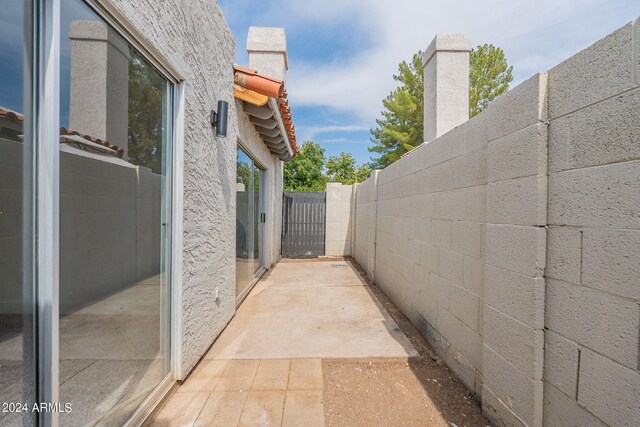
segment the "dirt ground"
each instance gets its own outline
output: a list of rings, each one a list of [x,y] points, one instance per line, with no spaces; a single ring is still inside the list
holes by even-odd
[[[407,426],[431,427],[440,426],[458,427],[469,426],[490,426],[489,422],[483,415],[479,404],[471,394],[430,347],[419,332],[376,286],[369,284],[371,289],[420,354],[418,358],[406,360],[381,360],[323,359],[325,422],[327,426],[364,426],[368,427]]]

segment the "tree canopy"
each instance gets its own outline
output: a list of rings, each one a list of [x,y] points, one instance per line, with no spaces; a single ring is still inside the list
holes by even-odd
[[[371,168],[367,163],[357,166],[355,158],[350,153],[342,152],[337,155],[326,158],[324,148],[312,141],[306,141],[302,145],[298,154],[295,158],[284,164],[284,191],[325,191],[327,182],[338,182],[342,184],[351,184],[364,181],[371,174]]]
[[[165,132],[163,110],[166,100],[166,80],[145,61],[134,49],[130,49],[129,76],[128,89],[129,93],[128,110],[128,153],[129,161],[135,165],[148,167],[155,173],[162,174],[163,134]]]
[[[513,67],[508,65],[503,49],[490,44],[479,45],[479,46],[471,51],[470,58],[470,90],[469,95],[470,117],[477,115],[485,109],[489,102],[509,89],[509,84],[513,79],[512,71]]]
[[[324,167],[326,162],[325,155],[325,150],[318,144],[312,141],[306,141],[301,146],[299,152],[295,158],[285,163],[284,168],[284,187],[285,191],[324,191],[326,186],[326,178],[324,174]]]
[[[410,62],[402,61],[399,65],[399,74],[392,76],[400,85],[383,100],[382,118],[376,120],[378,126],[371,130],[373,145],[367,149],[372,153],[379,155],[372,159],[374,168],[383,168],[396,161],[405,153],[423,143],[424,99],[424,76],[422,64],[422,52],[415,53]],[[479,46],[470,53],[470,117],[475,116],[485,109],[491,100],[508,90],[509,84],[513,79],[512,67],[508,66],[503,50],[490,44]]]
[[[329,157],[326,166],[326,171],[328,182],[337,182],[343,184],[352,184],[361,182],[367,179],[371,172],[370,166],[367,163],[357,166],[355,158],[349,153],[341,152],[340,154]]]
[[[378,127],[371,130],[373,146],[368,151],[379,154],[377,158],[373,158],[373,165],[377,168],[383,168],[396,161],[404,154],[423,142],[424,89],[423,82],[422,52],[417,52],[409,63],[402,61],[399,65],[399,73],[392,77],[401,84],[383,100],[383,105],[382,118],[376,120]]]

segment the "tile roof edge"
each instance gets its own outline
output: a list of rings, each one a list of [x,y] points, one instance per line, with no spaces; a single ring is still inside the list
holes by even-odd
[[[269,96],[269,104],[273,111],[278,113],[282,122],[284,132],[287,136],[288,144],[292,152],[292,158],[298,154],[299,150],[296,141],[295,129],[288,100],[288,95],[283,82],[272,77],[260,74],[257,70],[235,64],[233,67],[234,71],[234,84],[259,94]],[[272,99],[276,102],[273,106],[271,103]]]

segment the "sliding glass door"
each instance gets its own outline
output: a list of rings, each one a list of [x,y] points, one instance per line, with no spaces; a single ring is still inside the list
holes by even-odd
[[[258,167],[250,156],[242,149],[238,147],[237,154],[236,210],[236,298],[242,298],[246,293],[248,287],[262,268],[262,250],[264,214],[263,202],[264,178],[264,171]]]
[[[105,19],[81,0],[17,0],[3,3],[0,13],[0,226],[0,402],[7,405],[0,412],[0,425],[122,425],[169,375],[170,363],[171,172],[173,83]],[[53,411],[33,411],[33,404],[62,404]]]
[[[170,150],[171,84],[142,54],[81,0],[61,0],[60,31],[60,230],[59,307],[60,401],[72,403],[73,412],[60,414],[60,425],[121,425],[135,410],[168,373],[169,365],[169,262]]]
[[[33,425],[37,414],[31,411],[33,403],[37,401],[37,338],[35,317],[34,256],[35,181],[32,95],[33,21],[33,9],[29,0],[5,2],[0,9],[0,26],[2,33],[0,40],[0,403],[4,404],[0,413],[0,425]]]

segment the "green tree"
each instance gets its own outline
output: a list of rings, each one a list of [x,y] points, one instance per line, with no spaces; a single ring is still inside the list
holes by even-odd
[[[373,146],[368,148],[370,152],[379,154],[377,158],[372,158],[374,167],[383,168],[396,161],[404,154],[423,142],[423,98],[424,94],[423,81],[422,52],[417,52],[409,63],[402,61],[399,66],[399,73],[392,77],[401,84],[383,100],[384,111],[382,111],[382,119],[376,119],[378,127],[371,130]]]
[[[252,183],[252,168],[250,164],[243,161],[238,161],[236,167],[237,173],[236,182],[244,185],[245,191],[250,191]]]
[[[399,64],[399,74],[392,76],[400,85],[383,100],[382,118],[376,120],[378,127],[371,130],[373,146],[368,148],[370,152],[377,153],[378,157],[372,159],[374,168],[383,168],[396,161],[404,154],[423,142],[424,98],[424,77],[422,63],[422,52],[415,53],[410,63],[404,61]],[[492,99],[508,90],[509,84],[513,79],[512,67],[508,66],[503,50],[492,45],[486,44],[472,50],[470,56],[470,117],[474,116],[483,110]]]
[[[329,157],[326,165],[328,182],[336,182],[347,185],[362,182],[367,179],[370,174],[371,170],[370,166],[366,163],[356,167],[356,160],[350,153],[342,152],[338,155]]]
[[[470,117],[477,115],[485,109],[489,102],[509,89],[509,84],[513,79],[512,71],[513,67],[508,65],[503,49],[490,44],[479,45],[471,51],[470,58],[470,88],[469,95]]]
[[[295,158],[285,163],[284,168],[284,191],[325,191],[326,183],[326,177],[323,172],[326,160],[325,157],[325,150],[318,144],[312,141],[306,141],[301,146],[299,152]]]
[[[129,94],[128,109],[128,151],[129,161],[135,165],[148,167],[155,173],[161,173],[162,164],[164,123],[164,107],[166,99],[166,80],[145,61],[134,49],[130,49],[129,75],[128,90]]]
[[[359,183],[364,181],[369,178],[374,168],[372,167],[370,163],[364,163],[356,168],[356,172],[355,173],[356,177],[356,181],[355,182]]]

